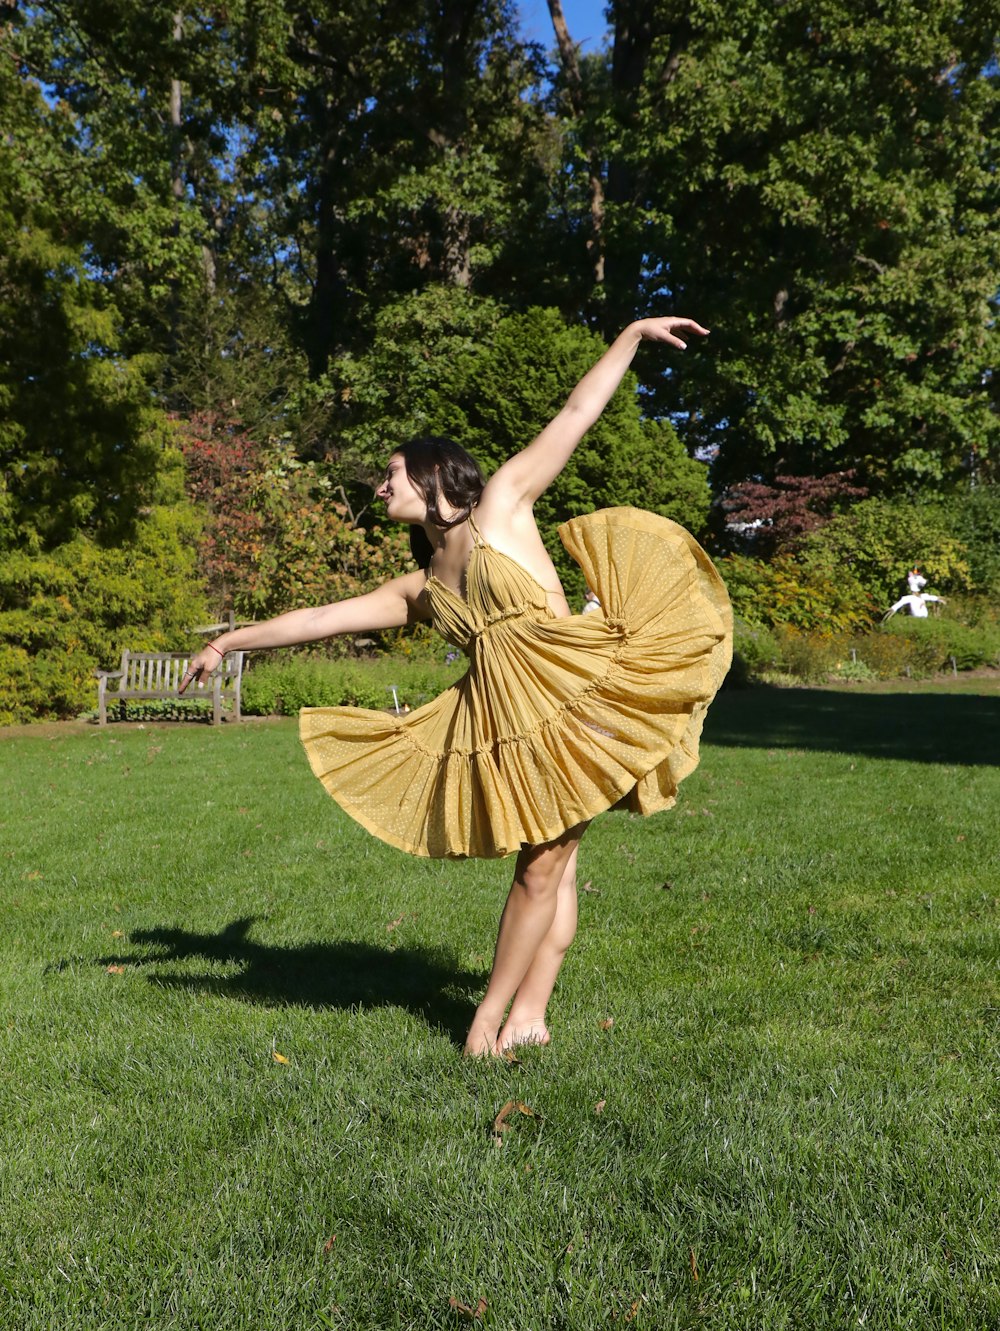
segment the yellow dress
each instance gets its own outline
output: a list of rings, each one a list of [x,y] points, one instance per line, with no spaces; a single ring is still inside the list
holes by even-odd
[[[732,614],[724,585],[706,554],[682,526],[634,508],[611,508],[575,518],[560,528],[559,536],[601,601],[601,611],[555,618],[543,588],[521,565],[477,537],[469,559],[465,599],[431,575],[428,590],[434,626],[470,658],[467,674],[435,700],[404,716],[353,707],[302,709],[299,731],[315,774],[342,808],[377,837],[409,853],[435,857],[497,857],[547,841],[624,799],[626,807],[647,815],[673,805],[679,781],[696,767],[703,716],[731,664]]]

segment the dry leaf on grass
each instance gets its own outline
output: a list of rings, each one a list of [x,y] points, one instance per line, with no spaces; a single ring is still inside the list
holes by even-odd
[[[594,1110],[595,1115],[598,1115],[602,1114],[607,1102],[604,1098],[595,1103]]]
[[[600,889],[593,887],[592,880],[588,880],[580,886],[578,891],[593,894],[600,894]]]
[[[693,1248],[689,1250],[689,1258],[691,1275],[694,1282],[699,1282],[699,1274],[696,1256],[694,1249]]]
[[[336,1242],[337,1236],[334,1234],[328,1238],[323,1247],[323,1254],[326,1255],[331,1252]]]
[[[480,1297],[475,1308],[470,1307],[452,1296],[449,1300],[449,1307],[461,1317],[467,1320],[481,1320],[488,1306],[485,1299]]]
[[[289,1060],[287,1057],[275,1050],[272,1050],[272,1057],[274,1061],[285,1066],[289,1064]]]
[[[491,1137],[496,1144],[502,1144],[502,1134],[510,1129],[512,1125],[508,1120],[509,1116],[515,1112],[524,1116],[537,1119],[539,1116],[528,1106],[523,1102],[515,1099],[511,1099],[505,1103],[494,1119],[491,1131]]]
[[[113,975],[120,975],[124,974],[126,969],[124,965],[116,964],[107,965],[107,973]]]
[[[614,1018],[606,1018],[600,1022],[600,1029],[607,1031],[612,1029],[614,1025]]]

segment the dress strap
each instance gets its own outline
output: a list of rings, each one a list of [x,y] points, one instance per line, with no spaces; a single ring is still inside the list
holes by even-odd
[[[470,529],[473,535],[474,544],[477,546],[485,544],[484,540],[471,510],[468,518]]]

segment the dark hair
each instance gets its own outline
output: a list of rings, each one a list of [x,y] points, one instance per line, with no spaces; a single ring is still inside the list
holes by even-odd
[[[438,436],[422,436],[411,439],[392,451],[403,457],[408,478],[427,503],[428,520],[446,530],[466,520],[480,498],[485,482],[478,465],[466,450],[449,438]],[[423,528],[412,524],[410,530],[411,553],[420,568],[428,568],[434,549]],[[455,516],[447,520],[441,516],[438,506],[442,497],[456,512]]]

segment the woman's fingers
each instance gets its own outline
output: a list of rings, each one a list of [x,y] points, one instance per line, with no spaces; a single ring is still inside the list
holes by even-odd
[[[207,676],[211,673],[212,663],[200,661],[200,656],[189,663],[182,677],[177,693],[182,694],[194,683],[202,684]]]
[[[665,317],[658,319],[651,319],[643,322],[642,331],[644,337],[652,340],[663,341],[680,349],[685,349],[688,343],[676,334],[679,331],[705,337],[711,331],[692,319],[679,317]]]

